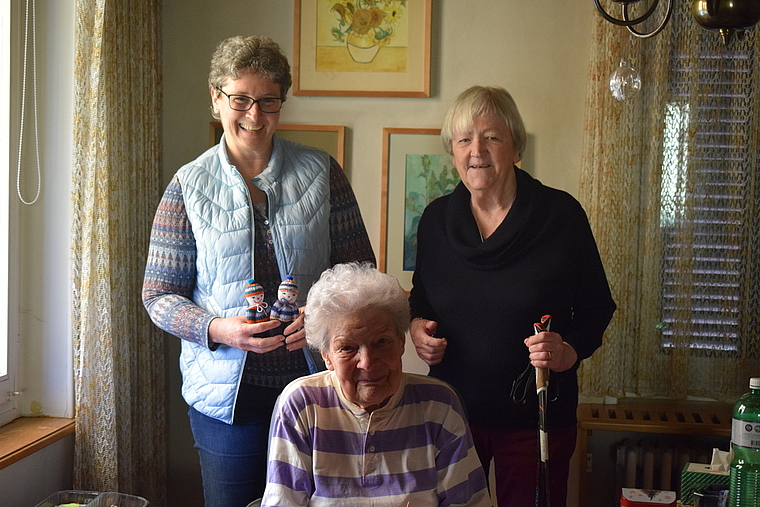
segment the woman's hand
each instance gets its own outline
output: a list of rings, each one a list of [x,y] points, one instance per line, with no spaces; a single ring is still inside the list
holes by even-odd
[[[437,338],[433,336],[437,329],[437,322],[418,318],[416,318],[411,321],[410,330],[411,338],[414,344],[417,355],[428,365],[434,365],[440,363],[443,358],[448,341],[444,338]]]
[[[304,328],[304,309],[302,306],[299,310],[299,316],[288,325],[283,331],[285,338],[285,345],[290,352],[300,349],[307,345],[306,336]]]
[[[281,335],[263,338],[253,337],[253,335],[277,328],[281,322],[273,320],[260,323],[248,324],[244,316],[235,316],[226,318],[216,318],[211,321],[209,328],[209,339],[214,342],[230,346],[241,350],[250,351],[261,354],[272,351],[285,343],[285,338]]]
[[[553,371],[560,372],[570,369],[577,362],[578,358],[577,353],[569,343],[563,341],[562,336],[557,333],[551,332],[541,332],[525,339],[524,342],[528,348],[530,353],[529,357],[532,364],[538,368],[548,368]]]

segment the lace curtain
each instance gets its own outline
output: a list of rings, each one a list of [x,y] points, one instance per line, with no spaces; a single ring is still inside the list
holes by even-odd
[[[150,321],[142,305],[140,295],[152,217],[160,193],[159,184],[161,84],[160,73],[160,0],[77,0],[74,139],[75,143],[72,202],[74,219],[72,235],[73,316],[75,359],[76,430],[74,484],[78,489],[119,492],[143,496],[156,506],[166,502],[166,475],[165,384],[162,334]]]
[[[749,377],[760,375],[760,255],[760,212],[757,199],[760,189],[760,158],[758,126],[760,122],[760,53],[754,31],[724,47],[717,33],[704,30],[690,16],[690,2],[676,2],[675,11],[667,29],[650,40],[635,39],[626,29],[597,18],[593,32],[580,196],[590,218],[618,308],[605,337],[605,343],[580,369],[581,393],[591,396],[702,397],[730,402],[747,390]],[[618,102],[610,96],[609,77],[623,58],[642,75],[642,90],[632,101]]]

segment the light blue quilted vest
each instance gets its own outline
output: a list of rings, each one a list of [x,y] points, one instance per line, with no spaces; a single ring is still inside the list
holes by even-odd
[[[244,296],[247,279],[253,277],[253,216],[249,194],[241,174],[228,162],[223,137],[220,144],[208,150],[196,160],[182,167],[177,173],[197,247],[197,280],[193,299],[199,306],[216,315],[224,317],[244,314],[247,306]],[[266,192],[268,198],[270,226],[281,277],[291,274],[299,285],[299,306],[304,304],[308,290],[324,270],[330,267],[330,241],[329,218],[330,212],[329,155],[323,151],[283,140],[275,136],[273,151],[268,168],[253,180],[256,186]],[[182,394],[187,403],[205,415],[231,423],[246,352],[223,345],[213,350],[183,340],[180,365],[183,376]],[[308,348],[303,348],[312,373],[317,370]]]

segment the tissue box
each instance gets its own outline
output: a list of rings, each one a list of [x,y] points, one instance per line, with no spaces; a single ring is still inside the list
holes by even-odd
[[[629,488],[622,488],[622,492],[620,502],[620,507],[648,507],[659,506],[657,507],[669,506],[676,507],[676,493],[672,491],[667,491],[649,490]]]
[[[694,492],[700,490],[709,485],[716,484],[729,485],[729,471],[724,471],[714,470],[710,464],[694,463],[686,463],[681,475],[680,500],[683,505],[694,505]]]

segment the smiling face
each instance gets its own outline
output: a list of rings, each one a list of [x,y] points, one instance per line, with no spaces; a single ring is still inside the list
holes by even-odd
[[[257,306],[259,306],[262,302],[264,298],[264,294],[262,293],[256,293],[254,294],[250,294],[246,295],[246,299],[250,307]]]
[[[291,291],[287,290],[282,290],[278,291],[278,297],[279,299],[283,299],[292,304],[294,304],[297,299],[298,293],[296,292]]]
[[[463,183],[471,192],[482,190],[493,190],[500,191],[505,188],[513,173],[513,166],[521,159],[515,148],[511,133],[502,118],[496,114],[490,113],[473,118],[472,126],[465,132],[456,132],[452,139],[453,162]]]
[[[236,165],[253,158],[262,158],[268,160],[272,150],[272,138],[279,124],[280,113],[262,113],[257,103],[253,105],[248,111],[238,111],[231,109],[228,98],[224,94],[220,94],[215,90],[211,90],[211,94],[214,111],[218,112],[224,131],[229,155],[232,163]],[[244,72],[236,79],[230,79],[222,88],[227,95],[245,95],[257,100],[264,97],[281,98],[281,87],[259,73]]]
[[[350,401],[366,410],[371,411],[383,406],[399,387],[402,374],[402,357],[404,350],[404,337],[395,327],[391,316],[385,311],[377,309],[369,309],[339,319],[332,328],[329,349],[322,354],[328,369],[335,372],[344,396]]]

